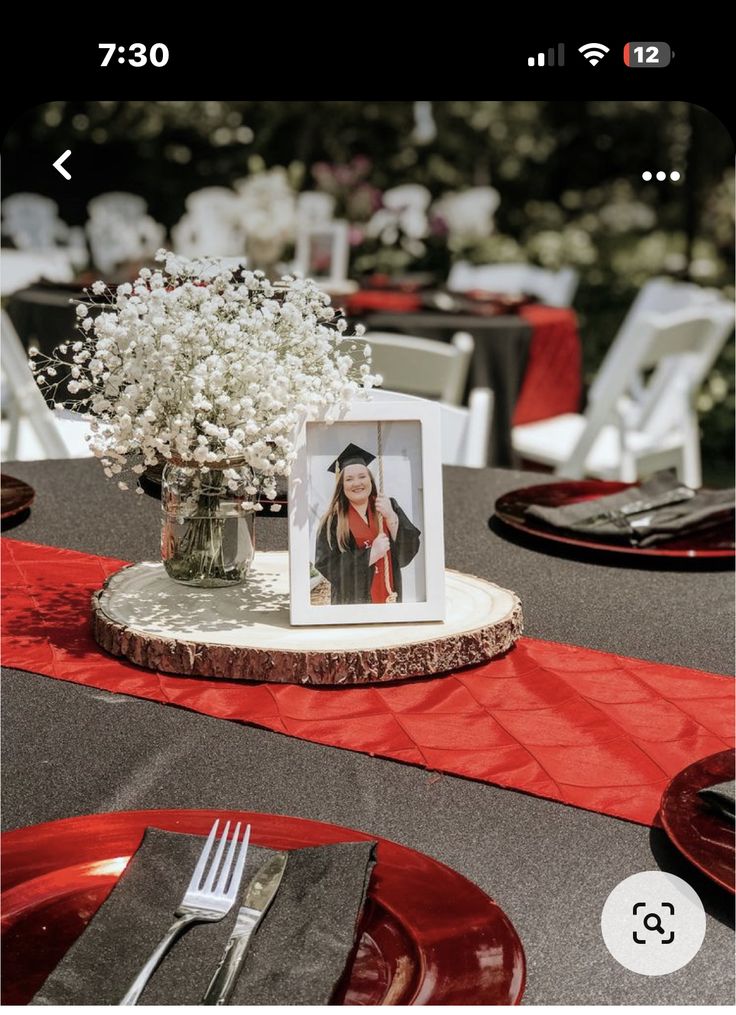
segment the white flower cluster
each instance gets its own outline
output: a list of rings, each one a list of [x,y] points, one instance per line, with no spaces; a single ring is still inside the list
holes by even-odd
[[[382,198],[383,206],[374,213],[366,228],[367,236],[378,237],[383,245],[395,245],[402,236],[415,245],[429,234],[429,226],[427,212],[431,199],[431,194],[427,188],[418,184],[405,184],[385,191]],[[419,253],[424,252],[422,247]]]
[[[40,385],[55,392],[66,370],[68,390],[92,413],[90,448],[102,461],[106,475],[117,478],[131,455],[141,456],[134,473],[167,460],[206,468],[227,464],[246,468],[250,479],[246,493],[256,502],[259,496],[275,497],[277,477],[288,475],[293,458],[295,429],[305,414],[320,413],[334,420],[358,390],[373,386],[367,346],[357,344],[359,366],[352,359],[357,347],[345,335],[346,325],[312,281],[286,277],[272,285],[261,273],[228,269],[214,260],[187,260],[159,250],[156,260],[165,264],[163,270],[142,269],[135,283],[118,286],[114,294],[100,281],[91,286],[92,296],[106,300],[76,307],[82,338],[32,362]]]
[[[454,192],[447,192],[433,205],[432,212],[444,221],[448,231],[450,244],[456,249],[486,238],[493,232],[494,224],[493,217],[500,203],[500,195],[493,187],[480,186]]]
[[[257,173],[235,182],[235,189],[239,192],[238,207],[241,221],[245,232],[249,263],[264,264],[274,264],[282,254],[285,247],[294,238],[297,222],[297,212],[296,195],[290,184],[286,170],[282,167],[274,167],[269,170]]]

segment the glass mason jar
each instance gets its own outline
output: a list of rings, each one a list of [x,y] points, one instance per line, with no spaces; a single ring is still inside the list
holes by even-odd
[[[242,505],[251,499],[246,493],[248,481],[246,467],[231,466],[202,468],[168,462],[163,469],[161,489],[162,523],[161,551],[164,567],[171,578],[184,584],[202,587],[224,587],[241,583],[248,573],[254,554],[254,511]]]

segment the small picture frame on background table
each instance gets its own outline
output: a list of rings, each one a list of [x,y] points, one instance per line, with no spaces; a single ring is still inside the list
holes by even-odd
[[[294,266],[296,271],[326,288],[339,287],[345,284],[347,279],[349,252],[349,227],[346,220],[331,220],[317,224],[311,223],[301,225],[297,234]]]
[[[337,421],[307,420],[299,430],[289,486],[289,515],[290,619],[292,625],[378,624],[445,620],[445,577],[439,406],[427,401],[412,402],[356,399]]]

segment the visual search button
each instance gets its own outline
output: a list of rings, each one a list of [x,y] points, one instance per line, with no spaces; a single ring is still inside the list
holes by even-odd
[[[624,967],[641,975],[654,976],[666,975],[686,965],[698,952],[703,942],[706,928],[705,912],[697,894],[682,878],[660,871],[645,871],[630,876],[618,884],[610,893],[604,905],[601,918],[601,929],[604,942],[612,956]]]

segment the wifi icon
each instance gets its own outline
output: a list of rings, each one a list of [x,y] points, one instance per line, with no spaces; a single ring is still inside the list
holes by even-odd
[[[578,51],[592,66],[596,66],[610,50],[608,47],[600,43],[588,43],[580,47]]]

